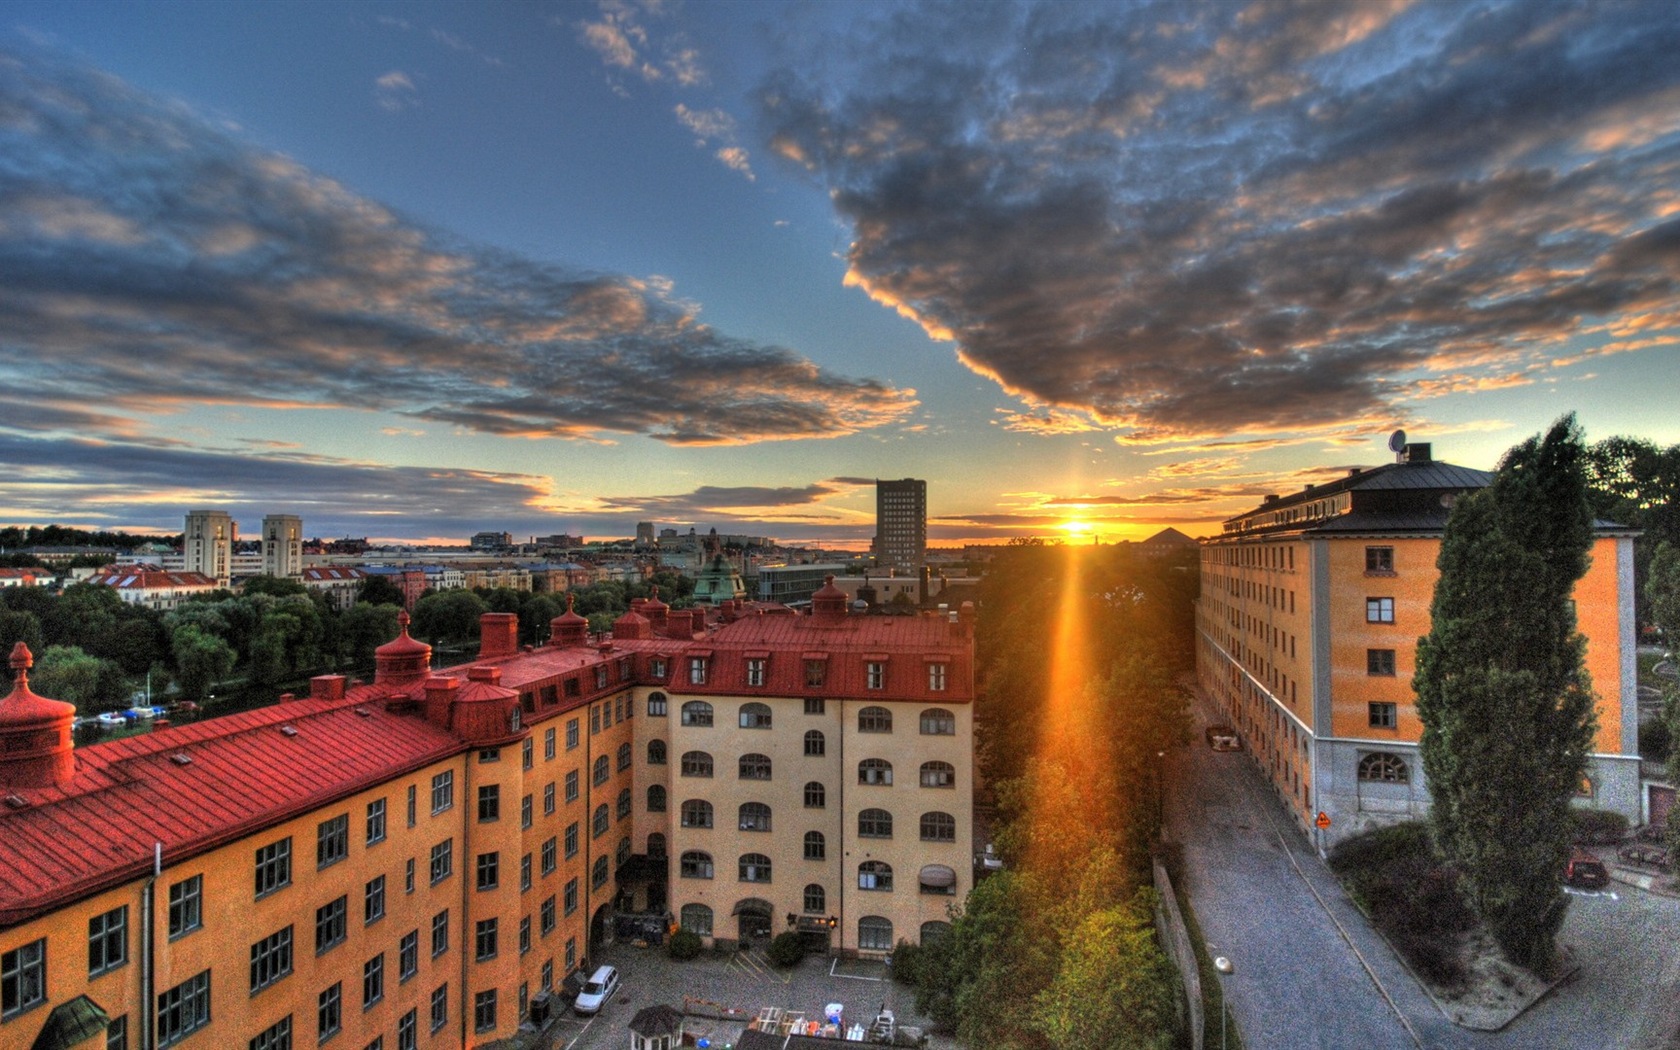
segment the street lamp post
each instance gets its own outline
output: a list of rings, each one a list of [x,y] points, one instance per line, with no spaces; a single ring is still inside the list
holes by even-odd
[[[1214,968],[1219,975],[1218,980],[1220,992],[1219,1009],[1221,1017],[1221,1050],[1226,1050],[1227,1044],[1228,1014],[1226,1007],[1225,975],[1234,972],[1234,966],[1229,958],[1222,956],[1217,956],[1213,961]]]
[[[1157,835],[1160,840],[1165,841],[1164,796],[1164,765],[1166,754],[1165,750],[1157,752],[1156,782],[1157,806]]]

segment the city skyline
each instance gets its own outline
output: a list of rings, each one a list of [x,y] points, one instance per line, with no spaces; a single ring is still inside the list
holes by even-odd
[[[1386,434],[1402,427],[1445,460],[1487,470],[1505,448],[1575,409],[1590,441],[1623,433],[1672,445],[1680,427],[1649,392],[1675,375],[1680,231],[1680,27],[1663,4],[1179,5],[673,5],[610,3],[536,5],[148,5],[17,3],[0,29],[0,334],[0,522],[176,532],[187,509],[299,514],[312,535],[460,542],[480,529],[630,537],[641,520],[864,549],[873,533],[875,479],[926,478],[931,546],[1035,536],[1138,541],[1169,525],[1199,535],[1275,493],[1389,461]]]

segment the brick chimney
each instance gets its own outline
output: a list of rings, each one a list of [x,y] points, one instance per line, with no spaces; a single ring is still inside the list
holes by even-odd
[[[516,655],[519,650],[518,637],[519,625],[517,613],[483,613],[480,619],[481,633],[480,660],[490,660]]]

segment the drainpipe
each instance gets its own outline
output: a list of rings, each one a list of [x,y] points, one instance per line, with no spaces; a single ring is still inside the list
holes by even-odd
[[[161,874],[162,862],[162,842],[154,842],[152,871],[142,887],[140,912],[141,922],[140,1011],[140,1047],[144,1050],[153,1050],[155,1039],[155,1026],[153,1022],[155,969],[155,885]]]
[[[837,816],[838,862],[839,876],[838,880],[839,906],[835,914],[840,922],[832,932],[837,938],[839,945],[831,944],[831,950],[838,951],[843,950],[846,915],[846,894],[848,886],[848,869],[847,852],[844,848],[848,824],[845,801],[848,770],[845,753],[846,728],[848,724],[845,701],[840,699],[837,703],[839,717],[836,736],[839,742],[839,763]]]

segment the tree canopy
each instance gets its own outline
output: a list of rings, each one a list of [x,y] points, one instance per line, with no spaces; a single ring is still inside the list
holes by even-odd
[[[1567,903],[1559,878],[1570,848],[1570,802],[1581,781],[1594,732],[1594,704],[1571,599],[1575,583],[1585,572],[1593,533],[1586,493],[1585,450],[1572,414],[1505,454],[1490,485],[1457,500],[1442,538],[1430,633],[1419,642],[1414,686],[1424,729],[1419,748],[1432,798],[1430,823],[1436,844],[1461,871],[1472,905],[1506,952],[1521,965],[1542,969],[1550,964]]]

